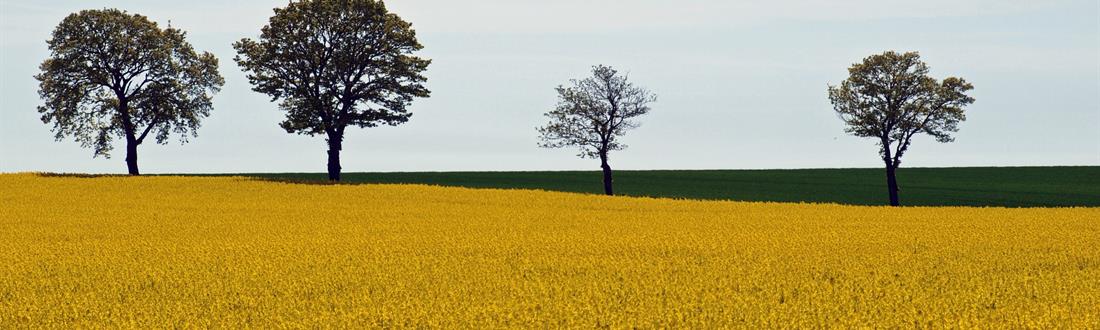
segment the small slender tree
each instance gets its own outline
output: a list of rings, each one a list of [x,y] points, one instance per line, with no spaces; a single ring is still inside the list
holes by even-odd
[[[627,147],[617,140],[628,130],[636,128],[641,124],[631,120],[647,113],[651,110],[649,103],[656,101],[656,95],[645,89],[632,84],[626,75],[621,75],[610,66],[598,65],[592,68],[592,77],[579,80],[571,80],[572,87],[557,86],[556,90],[559,99],[555,109],[543,114],[551,120],[546,125],[536,128],[540,134],[540,147],[549,148],[576,147],[580,149],[579,158],[600,158],[605,195],[613,195],[613,187],[612,170],[609,164],[609,153],[614,150],[621,150]]]
[[[142,15],[128,13],[117,9],[82,10],[68,16],[56,27],[47,45],[52,54],[40,66],[41,72],[34,77],[40,82],[39,96],[46,101],[38,110],[44,123],[51,124],[58,140],[71,136],[84,147],[94,148],[94,156],[102,155],[109,158],[113,139],[121,135],[126,141],[126,162],[129,174],[138,176],[137,149],[151,134],[159,144],[165,144],[171,133],[178,133],[183,143],[190,136],[196,138],[201,119],[207,117],[212,108],[212,97],[225,82],[217,71],[218,59],[209,52],[198,54],[185,39],[185,32],[170,27],[162,29]]]
[[[281,100],[280,108],[286,112],[286,119],[279,125],[289,133],[310,135],[325,134],[328,147],[328,174],[331,181],[339,181],[341,172],[340,155],[347,126],[374,127],[382,124],[395,125],[407,122],[411,114],[406,110],[414,97],[429,97],[429,92],[422,84],[427,79],[420,74],[428,68],[429,60],[409,55],[423,47],[417,40],[410,23],[389,12],[381,1],[367,0],[302,0],[292,2],[285,8],[278,8],[262,30],[259,41],[243,39],[233,45],[239,55],[234,59],[246,71],[255,91],[269,95],[273,101]]]
[[[901,163],[901,157],[908,151],[913,137],[921,133],[928,134],[943,143],[955,140],[950,134],[958,131],[958,124],[966,119],[963,108],[976,100],[965,93],[974,87],[962,78],[951,77],[938,81],[928,75],[929,70],[917,52],[899,53],[888,51],[881,54],[867,57],[860,63],[853,64],[849,69],[850,76],[838,86],[829,86],[828,94],[836,112],[846,125],[846,132],[856,136],[875,138],[878,144],[880,156],[885,165],[890,206],[900,206],[896,171]]]

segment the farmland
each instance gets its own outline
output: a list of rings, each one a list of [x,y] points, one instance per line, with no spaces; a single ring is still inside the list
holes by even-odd
[[[615,193],[636,196],[752,201],[839,203],[861,205],[886,205],[886,189],[883,169],[801,169],[797,170],[699,170],[615,171]],[[994,206],[1017,207],[1054,206],[1100,206],[1100,167],[1027,167],[899,168],[899,177],[903,205],[928,206]],[[421,172],[399,173],[345,173],[343,181],[354,183],[405,183],[486,188],[538,189],[570,192],[601,193],[599,171],[564,171],[560,172]],[[252,176],[280,180],[322,181],[327,177],[322,173],[282,173],[278,174],[246,174]]]
[[[95,177],[0,174],[0,328],[45,327],[347,327],[378,326],[464,328],[545,327],[890,327],[1095,328],[1100,320],[1100,208],[869,207],[822,204],[757,203],[617,197],[525,190],[475,189],[418,185],[324,185],[287,183],[247,177]]]

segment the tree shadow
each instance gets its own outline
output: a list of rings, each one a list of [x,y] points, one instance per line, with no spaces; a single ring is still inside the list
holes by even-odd
[[[64,173],[42,172],[33,173],[40,177],[63,178],[94,178],[117,177],[127,177],[130,175],[120,174],[97,174],[75,173]]]
[[[326,179],[287,178],[273,177],[257,176],[243,175],[242,177],[251,180],[275,183],[303,185],[339,186],[363,185],[374,184],[378,184],[373,182],[353,181],[330,181]]]
[[[373,182],[353,181],[345,181],[335,182],[324,179],[296,178],[276,177],[272,177],[257,175],[250,175],[246,174],[238,175],[186,174],[144,174],[136,176],[125,174],[99,174],[77,173],[34,172],[33,174],[39,177],[52,178],[78,178],[83,179],[106,178],[147,177],[177,176],[192,177],[239,177],[249,180],[278,183],[312,185],[356,185],[373,184]]]

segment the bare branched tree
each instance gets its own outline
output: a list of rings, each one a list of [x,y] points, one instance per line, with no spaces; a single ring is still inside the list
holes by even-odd
[[[572,87],[557,86],[559,100],[555,109],[545,114],[550,120],[546,125],[536,128],[540,134],[540,147],[549,148],[576,147],[580,149],[579,158],[600,158],[603,175],[604,190],[607,195],[613,195],[612,180],[612,170],[608,161],[609,151],[627,148],[617,140],[628,130],[636,128],[641,125],[632,119],[644,115],[650,111],[649,103],[656,101],[656,96],[646,89],[635,86],[628,81],[628,77],[608,66],[598,65],[592,68],[593,76],[580,80],[571,80]]]

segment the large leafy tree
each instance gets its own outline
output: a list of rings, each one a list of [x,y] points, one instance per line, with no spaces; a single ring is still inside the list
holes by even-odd
[[[838,86],[829,86],[828,94],[836,112],[846,125],[846,132],[856,136],[874,138],[878,143],[880,156],[885,164],[890,205],[899,206],[899,189],[896,177],[896,171],[900,165],[902,156],[909,150],[913,137],[919,134],[927,134],[944,143],[953,141],[951,134],[958,131],[958,124],[965,120],[964,107],[976,101],[965,93],[974,87],[962,78],[950,77],[939,81],[928,75],[929,69],[917,52],[900,53],[888,51],[881,54],[869,56],[860,63],[853,64],[849,69],[849,77]]]
[[[184,31],[170,27],[162,29],[144,16],[115,9],[83,10],[69,15],[56,28],[47,44],[52,55],[40,65],[41,72],[34,77],[41,83],[39,93],[45,104],[38,107],[43,123],[52,124],[58,140],[71,136],[83,146],[93,148],[95,156],[109,156],[115,138],[123,137],[126,144],[126,162],[129,174],[138,175],[137,148],[151,135],[157,143],[165,144],[172,133],[177,133],[184,143],[190,137],[196,137],[200,122],[212,109],[212,97],[225,82],[217,71],[218,59],[208,52],[198,54],[186,40]]]
[[[558,102],[554,110],[544,113],[551,121],[537,129],[540,134],[540,147],[551,148],[576,147],[580,149],[579,157],[586,158],[600,158],[605,194],[613,196],[612,171],[609,162],[609,152],[626,148],[618,139],[628,131],[641,125],[632,119],[647,114],[651,109],[648,104],[656,101],[656,95],[644,88],[636,86],[628,80],[627,76],[608,66],[598,65],[592,68],[592,76],[581,80],[571,80],[572,87],[558,86],[556,90],[558,94]]]
[[[340,181],[340,158],[345,130],[348,126],[373,127],[383,124],[396,125],[406,122],[411,114],[407,109],[414,97],[429,97],[429,91],[421,84],[427,80],[421,73],[427,69],[431,61],[410,55],[422,48],[410,24],[388,10],[380,0],[302,0],[290,3],[286,8],[278,8],[262,30],[259,40],[243,39],[233,45],[239,54],[235,59],[247,73],[254,90],[271,96],[273,101],[280,101],[280,108],[286,112],[286,119],[279,125],[288,132],[309,135],[324,134],[328,145],[328,172],[330,180]]]

